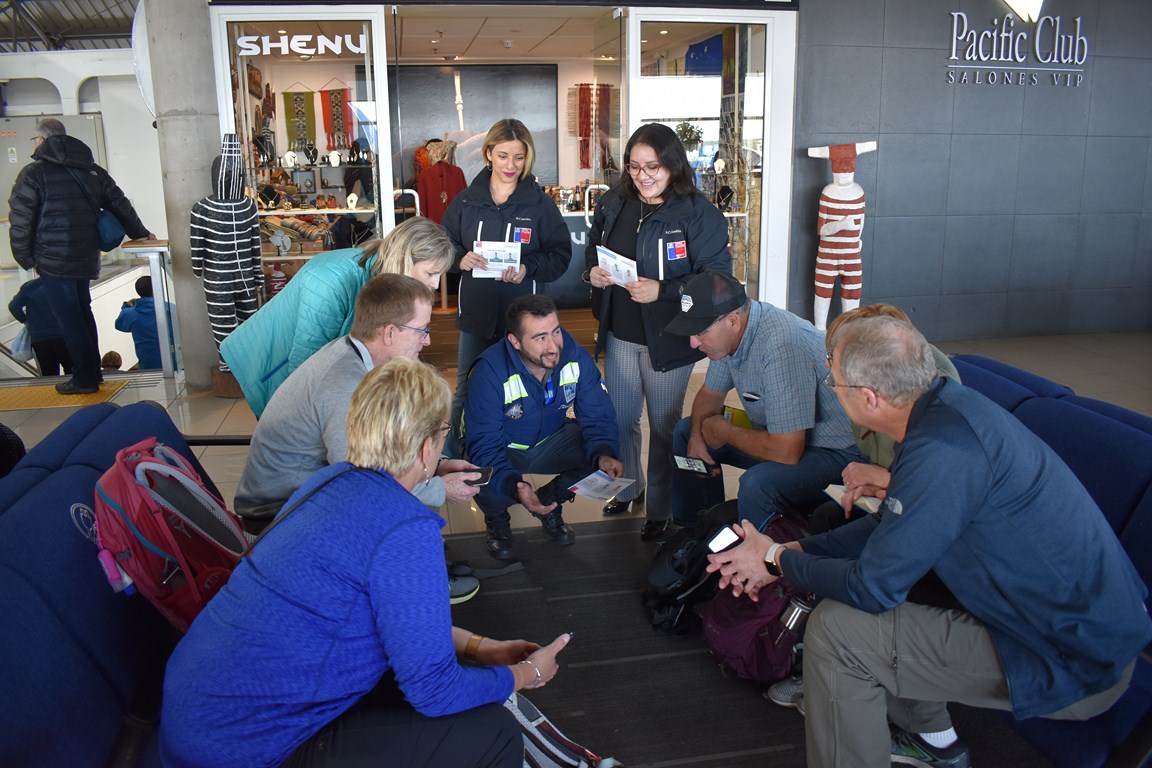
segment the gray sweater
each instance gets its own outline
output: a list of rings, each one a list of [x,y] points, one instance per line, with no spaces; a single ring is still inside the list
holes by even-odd
[[[275,393],[258,421],[235,499],[236,511],[241,515],[255,517],[273,517],[291,495],[315,472],[328,465],[345,461],[347,453],[346,417],[352,394],[372,364],[345,335],[325,345],[294,371]],[[430,482],[418,484],[412,492],[422,502],[431,507],[439,507],[446,501],[443,480],[435,476]]]

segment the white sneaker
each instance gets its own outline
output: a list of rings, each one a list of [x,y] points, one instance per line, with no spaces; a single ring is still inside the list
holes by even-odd
[[[801,677],[793,675],[774,684],[762,695],[779,706],[790,708],[799,708],[803,695],[803,682]]]

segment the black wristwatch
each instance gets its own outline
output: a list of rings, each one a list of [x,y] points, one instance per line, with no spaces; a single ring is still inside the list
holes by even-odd
[[[778,554],[784,549],[783,545],[774,542],[769,548],[766,554],[764,562],[767,570],[769,574],[775,577],[782,577],[782,572],[777,561]]]

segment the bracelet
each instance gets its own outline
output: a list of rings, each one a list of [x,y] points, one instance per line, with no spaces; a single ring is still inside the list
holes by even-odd
[[[543,681],[542,675],[539,668],[535,663],[528,659],[518,662],[519,665],[527,664],[532,666],[536,677],[530,685],[524,687],[528,689],[534,689],[540,686]]]
[[[476,660],[476,654],[479,645],[484,638],[478,634],[472,633],[468,641],[463,652],[464,657],[471,660]]]

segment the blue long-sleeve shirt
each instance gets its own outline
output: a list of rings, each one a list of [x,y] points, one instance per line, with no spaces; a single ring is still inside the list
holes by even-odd
[[[1152,638],[1152,624],[1144,604],[1147,590],[1103,515],[1073,473],[1050,448],[1007,411],[955,381],[939,380],[936,388],[920,398],[912,412],[904,440],[898,445],[887,497],[879,514],[802,541],[804,552],[782,552],[780,565],[791,581],[818,594],[876,614],[902,604],[911,586],[931,568],[971,614],[984,623],[995,642],[1009,685],[1013,711],[1020,719],[1048,714],[1115,685],[1127,665]]]
[[[362,470],[339,475],[275,527],[238,566],[225,588],[205,607],[168,662],[161,725],[161,748],[164,765],[251,768],[280,765],[301,743],[350,708],[391,669],[408,702],[423,715],[439,716],[505,700],[513,690],[513,674],[505,667],[463,667],[456,660],[440,529],[445,522],[384,472]],[[288,507],[324,480],[350,467],[344,462],[321,470],[289,500]]]
[[[471,370],[464,416],[464,433],[470,461],[480,466],[491,466],[495,469],[489,485],[511,504],[516,502],[515,489],[523,475],[506,458],[505,447],[528,450],[562,429],[571,406],[582,431],[586,457],[591,467],[599,456],[619,457],[619,440],[615,413],[599,370],[589,353],[562,329],[563,347],[559,362],[543,383],[528,371],[518,351],[505,339],[487,349],[476,362]],[[553,399],[548,402],[549,386]]]

